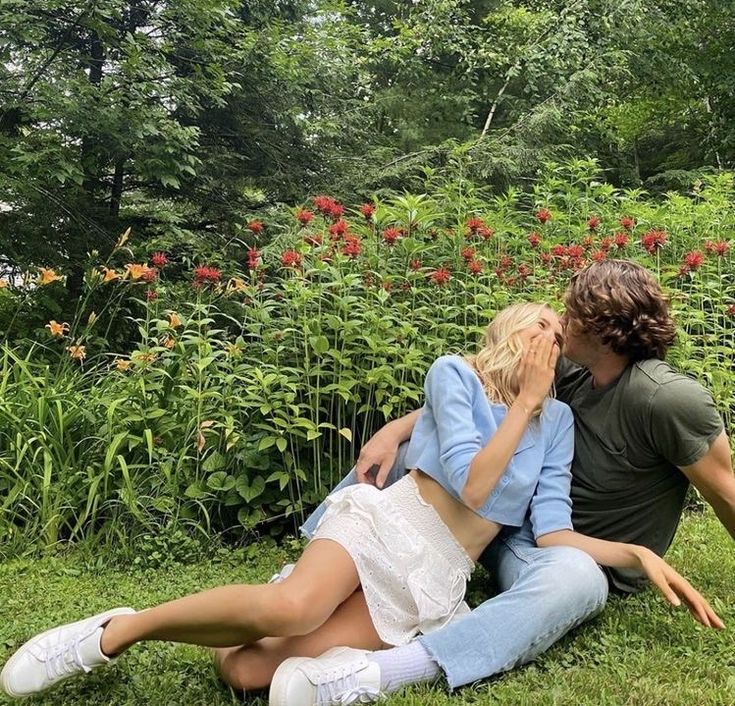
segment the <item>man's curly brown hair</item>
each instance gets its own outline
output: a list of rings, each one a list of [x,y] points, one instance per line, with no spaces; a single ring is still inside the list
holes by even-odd
[[[597,336],[616,353],[627,356],[633,361],[655,358],[663,360],[675,339],[675,324],[670,314],[669,303],[658,281],[646,268],[636,263],[623,260],[608,260],[593,263],[574,275],[565,295],[565,304],[568,316],[585,332]]]

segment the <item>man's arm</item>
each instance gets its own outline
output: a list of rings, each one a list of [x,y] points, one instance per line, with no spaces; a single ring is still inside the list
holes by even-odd
[[[355,470],[358,482],[375,484],[378,488],[382,488],[389,473],[394,464],[399,446],[402,442],[408,440],[422,411],[418,409],[411,412],[398,419],[388,422],[369,439],[362,447],[355,465]],[[374,466],[378,466],[378,472],[373,476],[369,473]]]
[[[707,501],[712,506],[720,521],[735,540],[735,478],[733,471],[730,447],[726,433],[723,431],[711,445],[708,451],[701,459],[690,465],[680,467],[682,471]]]

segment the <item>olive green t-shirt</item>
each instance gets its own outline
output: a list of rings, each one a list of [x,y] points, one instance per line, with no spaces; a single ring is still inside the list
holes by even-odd
[[[666,552],[675,534],[684,504],[688,481],[678,467],[689,465],[704,457],[714,439],[723,431],[723,424],[709,393],[696,381],[674,370],[666,362],[653,359],[631,364],[616,381],[604,388],[594,389],[590,372],[565,360],[557,370],[557,397],[573,409],[575,424],[575,449],[572,467],[572,519],[576,531],[598,538],[644,545],[661,556]],[[628,592],[637,591],[645,582],[640,573],[623,569],[606,569],[611,583],[617,589]]]

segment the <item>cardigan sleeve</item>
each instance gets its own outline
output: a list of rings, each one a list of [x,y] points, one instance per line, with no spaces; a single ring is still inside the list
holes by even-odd
[[[433,363],[427,374],[424,386],[427,406],[433,417],[436,427],[439,444],[439,459],[451,488],[459,497],[462,493],[468,476],[470,463],[483,446],[481,435],[474,422],[473,409],[477,392],[482,390],[474,373],[466,362],[457,356],[443,356]]]

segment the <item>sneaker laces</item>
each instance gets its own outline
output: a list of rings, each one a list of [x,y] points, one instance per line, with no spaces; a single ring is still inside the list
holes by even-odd
[[[50,650],[46,662],[46,668],[48,679],[56,679],[60,677],[73,674],[81,669],[85,672],[90,672],[91,668],[84,664],[80,650],[80,639],[77,638],[71,641],[60,643]]]
[[[316,696],[315,703],[319,706],[346,706],[357,703],[370,703],[380,696],[380,691],[372,687],[364,686],[359,683],[356,667],[346,667],[326,673],[316,684]]]

